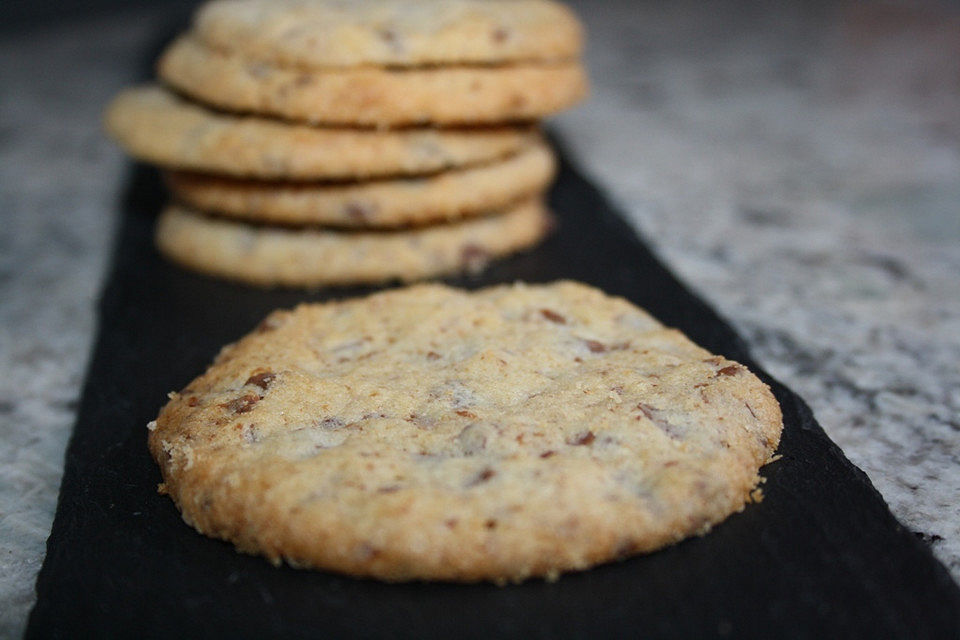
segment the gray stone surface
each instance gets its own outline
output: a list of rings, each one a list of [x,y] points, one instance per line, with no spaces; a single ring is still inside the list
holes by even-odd
[[[827,432],[870,477],[902,522],[930,542],[934,551],[960,579],[960,216],[960,14],[942,9],[915,10],[893,5],[816,8],[809,3],[716,4],[673,3],[653,8],[619,0],[582,6],[591,34],[589,59],[595,87],[589,104],[556,120],[557,126],[587,172],[605,187],[665,260],[742,331],[761,364],[808,400]],[[101,284],[125,173],[123,156],[99,133],[99,111],[116,89],[133,81],[157,32],[156,12],[140,11],[0,36],[0,439],[0,638],[21,635],[54,510],[63,458],[95,325],[95,297]]]

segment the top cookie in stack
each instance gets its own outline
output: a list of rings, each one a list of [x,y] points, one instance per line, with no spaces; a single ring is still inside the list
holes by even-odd
[[[537,119],[570,106],[583,96],[586,81],[578,59],[583,41],[578,21],[565,7],[546,0],[222,0],[208,4],[197,14],[192,32],[181,38],[164,54],[159,66],[161,77],[178,90],[202,102],[225,109],[254,112],[318,124],[390,126],[418,124],[460,125]]]
[[[107,114],[107,128],[133,155],[171,170],[167,179],[179,204],[163,214],[157,231],[161,251],[179,262],[207,272],[260,284],[305,286],[422,278],[481,266],[490,258],[523,249],[541,240],[549,224],[542,196],[553,175],[555,160],[532,123],[573,104],[584,96],[587,81],[578,57],[583,43],[579,23],[565,7],[548,0],[220,0],[201,7],[190,30],[167,49],[159,63],[160,78],[180,95],[158,87],[135,88],[117,97]]]

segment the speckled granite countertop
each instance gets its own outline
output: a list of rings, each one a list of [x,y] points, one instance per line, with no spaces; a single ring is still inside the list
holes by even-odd
[[[765,367],[806,399],[831,437],[863,468],[903,523],[931,544],[935,554],[960,578],[960,254],[960,12],[857,5],[822,8],[763,3],[764,8],[729,5],[704,14],[698,4],[675,3],[656,8],[625,1],[595,4],[583,12],[592,36],[589,57],[595,87],[591,101],[555,124],[586,170],[610,194],[676,272],[734,323]],[[21,634],[53,514],[62,463],[95,326],[95,300],[106,266],[126,160],[99,132],[99,110],[118,88],[135,80],[142,60],[163,24],[156,12],[140,11],[0,35],[0,371],[0,598],[0,638]]]

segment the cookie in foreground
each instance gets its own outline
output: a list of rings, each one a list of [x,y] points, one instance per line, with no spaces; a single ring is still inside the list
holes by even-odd
[[[706,530],[746,505],[779,441],[782,423],[779,407],[767,386],[741,365],[710,353],[629,303],[577,282],[502,286],[471,293],[435,284],[393,290],[366,297],[273,312],[252,334],[223,349],[209,369],[172,398],[150,425],[149,445],[165,480],[162,488],[178,505],[186,522],[202,533],[233,542],[240,551],[261,554],[273,561],[388,580],[513,581],[571,571],[663,547]]]

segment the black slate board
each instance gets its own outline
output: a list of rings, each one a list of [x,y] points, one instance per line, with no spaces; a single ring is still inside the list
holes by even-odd
[[[155,493],[160,474],[147,452],[145,424],[155,416],[168,390],[181,388],[207,365],[221,345],[245,335],[271,308],[364,292],[358,289],[308,293],[255,290],[188,273],[162,261],[151,246],[152,221],[164,198],[156,172],[137,165],[131,175],[113,266],[100,306],[100,330],[67,458],[57,513],[37,588],[38,596],[26,637],[219,637],[230,638],[376,636],[407,637],[826,637],[960,638],[960,590],[921,542],[897,522],[863,473],[848,462],[797,396],[761,372],[733,331],[662,266],[600,194],[565,161],[551,200],[559,219],[558,231],[537,251],[498,263],[480,277],[451,281],[468,288],[520,279],[536,282],[573,277],[635,301],[709,349],[747,364],[772,385],[785,413],[782,459],[766,468],[765,500],[730,518],[708,535],[653,554],[567,576],[552,585],[538,580],[517,586],[420,584],[392,585],[271,565],[262,559],[236,554],[229,545],[200,536],[182,522],[170,499]]]

